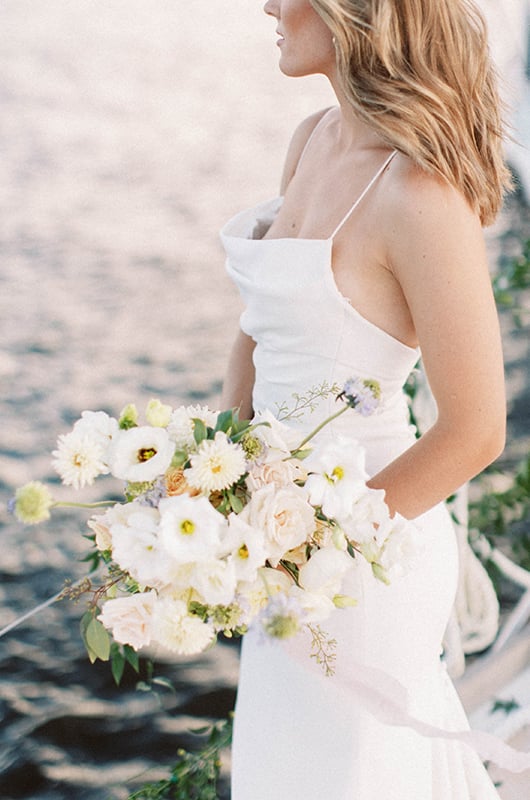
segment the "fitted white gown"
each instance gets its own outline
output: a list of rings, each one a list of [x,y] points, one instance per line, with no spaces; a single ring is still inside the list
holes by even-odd
[[[377,684],[382,672],[399,681],[409,692],[409,711],[417,718],[451,731],[466,728],[466,717],[440,658],[442,638],[454,599],[458,569],[455,533],[445,505],[439,505],[416,520],[422,530],[425,546],[418,568],[387,586],[374,579],[368,565],[353,566],[343,589],[359,599],[357,607],[336,611],[321,626],[337,640],[336,674],[329,678],[309,656],[309,643],[304,634],[286,642],[267,641],[251,630],[243,640],[232,758],[232,800],[494,800],[499,797],[477,754],[465,744],[440,738],[425,738],[408,727],[385,724],[359,691],[352,691],[348,681],[364,668]],[[377,379],[382,387],[382,406],[375,415],[364,417],[352,410],[324,429],[320,438],[346,434],[360,441],[366,449],[368,473],[374,474],[415,442],[402,387],[420,355],[361,316],[336,288],[331,265],[333,238],[349,214],[328,239],[260,238],[280,208],[281,197],[235,216],[221,231],[229,271],[246,303],[240,327],[256,341],[254,409],[276,411],[279,405],[323,382],[342,385],[350,377]],[[330,397],[297,423],[302,433],[336,410],[336,402]]]

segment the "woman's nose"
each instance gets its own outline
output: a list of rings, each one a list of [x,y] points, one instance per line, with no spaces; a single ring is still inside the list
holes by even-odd
[[[264,12],[267,14],[278,18],[279,14],[279,0],[267,0],[263,8]]]

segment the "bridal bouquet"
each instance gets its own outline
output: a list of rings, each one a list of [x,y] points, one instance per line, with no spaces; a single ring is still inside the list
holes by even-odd
[[[266,411],[250,421],[239,420],[236,410],[218,412],[196,406],[172,408],[155,400],[148,402],[143,425],[133,404],[126,407],[118,420],[101,411],[84,411],[71,432],[60,436],[52,462],[63,483],[78,490],[109,474],[124,483],[124,501],[83,504],[57,502],[44,484],[33,481],[17,491],[11,510],[26,524],[47,520],[53,507],[62,505],[109,506],[89,519],[92,566],[104,565],[106,574],[97,588],[88,579],[70,593],[88,592],[92,595],[80,626],[90,659],[123,661],[133,651],[158,645],[177,654],[195,654],[212,645],[220,631],[226,635],[243,634],[251,623],[260,625],[265,635],[285,639],[307,626],[312,634],[312,655],[331,673],[333,642],[328,641],[319,626],[334,609],[355,605],[356,599],[341,592],[341,583],[355,556],[370,563],[374,578],[387,582],[407,569],[418,550],[417,532],[413,525],[398,516],[390,517],[383,491],[367,488],[363,449],[353,440],[340,438],[310,447],[308,442],[332,419],[344,413],[376,414],[380,392],[377,382],[351,379],[336,396],[344,405],[302,441],[295,441],[295,431]]]

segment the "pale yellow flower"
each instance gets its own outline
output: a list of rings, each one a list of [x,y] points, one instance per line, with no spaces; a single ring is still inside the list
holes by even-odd
[[[33,525],[44,521],[50,518],[50,509],[54,502],[52,495],[46,486],[40,482],[33,481],[18,489],[15,494],[14,512],[18,519],[23,523]]]

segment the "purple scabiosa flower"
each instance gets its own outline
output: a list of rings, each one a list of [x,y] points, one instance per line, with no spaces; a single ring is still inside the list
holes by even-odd
[[[337,397],[343,399],[350,407],[356,409],[363,416],[369,416],[377,410],[381,401],[381,389],[378,381],[369,379],[362,379],[357,377],[351,378],[344,384],[343,390]]]

